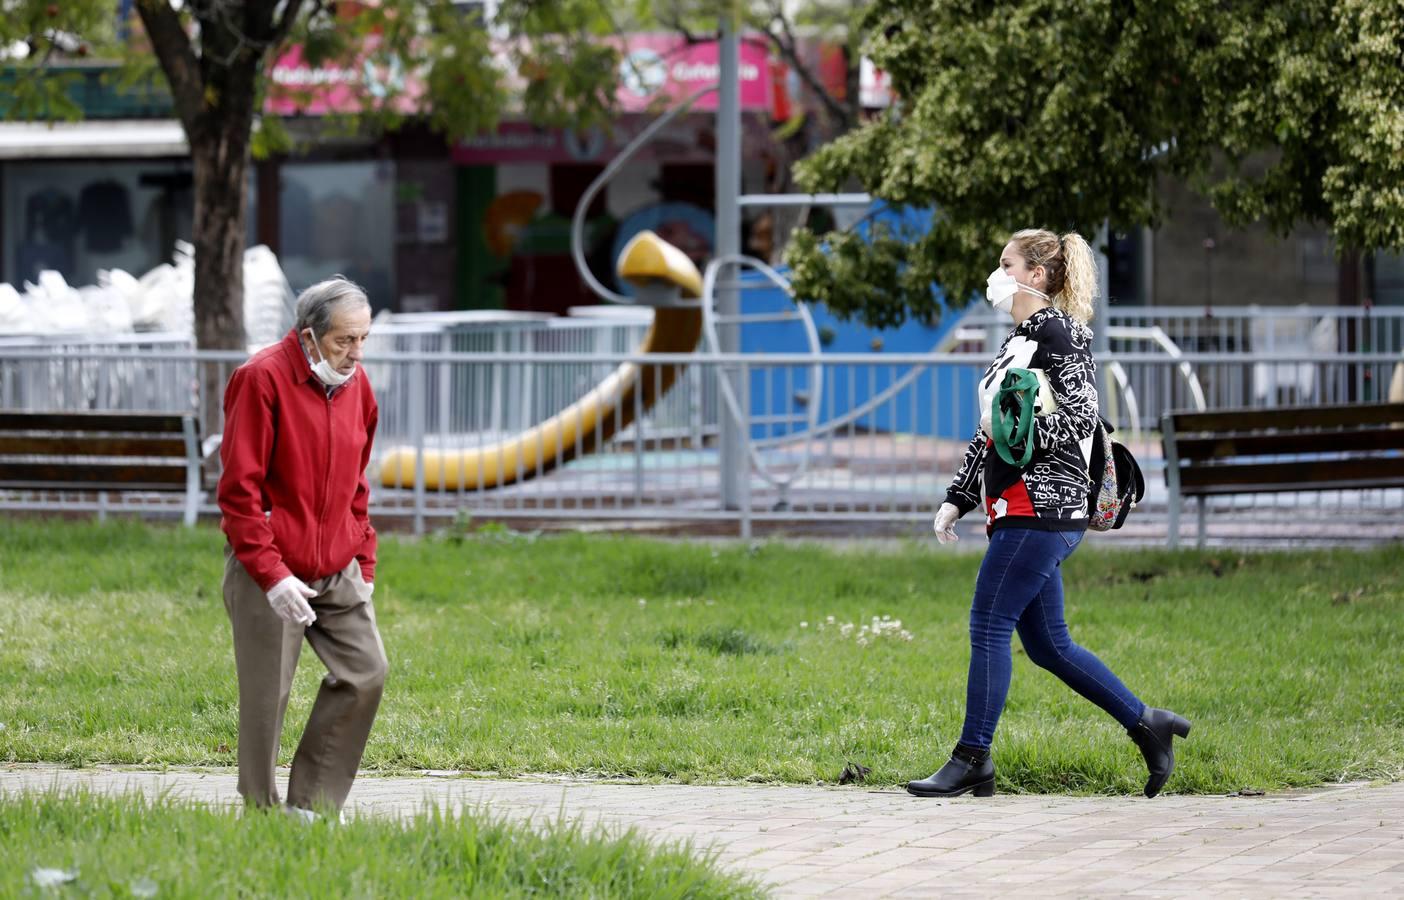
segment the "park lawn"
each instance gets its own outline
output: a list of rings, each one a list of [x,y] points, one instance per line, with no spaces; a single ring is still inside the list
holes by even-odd
[[[725,898],[762,896],[756,883],[720,871],[713,854],[699,856],[683,845],[652,845],[633,832],[614,834],[583,829],[578,822],[550,822],[544,829],[505,823],[471,810],[459,817],[429,807],[409,819],[355,817],[344,824],[297,822],[282,814],[209,807],[134,795],[111,797],[52,792],[0,799],[0,841],[7,863],[0,867],[0,896],[77,895],[100,897],[357,897],[461,898],[469,897]]]
[[[969,593],[981,557],[920,544],[870,550],[776,543],[755,545],[572,535],[534,538],[491,529],[477,534],[382,542],[375,603],[391,667],[385,698],[362,765],[388,773],[426,768],[686,781],[833,782],[849,761],[872,767],[869,784],[893,784],[934,771],[956,740],[963,715]],[[1195,722],[1169,791],[1212,792],[1399,777],[1404,768],[1404,574],[1399,548],[1271,553],[1121,551],[1114,537],[1093,536],[1064,566],[1073,637],[1099,654],[1148,703],[1175,709]],[[0,529],[0,760],[195,766],[232,765],[238,729],[230,630],[220,594],[223,535],[212,529],[8,520]],[[1134,793],[1144,780],[1144,766],[1128,737],[1112,720],[1016,653],[1013,686],[995,745],[1000,791]],[[282,750],[289,759],[323,669],[308,647],[295,686]],[[862,636],[862,626],[885,615],[902,625]]]

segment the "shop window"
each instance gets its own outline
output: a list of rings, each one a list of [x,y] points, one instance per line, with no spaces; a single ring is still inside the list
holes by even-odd
[[[1373,302],[1379,305],[1404,306],[1404,253],[1393,253],[1385,251],[1374,253],[1372,278],[1373,284]]]
[[[279,260],[295,292],[338,273],[363,286],[375,310],[395,307],[394,236],[395,219],[394,210],[395,169],[393,163],[379,161],[321,163],[286,163],[280,169]]]
[[[15,162],[3,166],[4,226],[4,279],[17,285],[36,280],[39,272],[48,268],[59,272],[73,286],[96,284],[98,269],[122,269],[138,277],[163,262],[169,261],[176,241],[192,239],[193,183],[189,162],[178,160],[146,161],[60,162]]]
[[[1144,305],[1146,301],[1142,288],[1143,280],[1143,258],[1144,250],[1141,233],[1139,229],[1127,232],[1111,232],[1108,250],[1108,289],[1111,303],[1117,305]]]

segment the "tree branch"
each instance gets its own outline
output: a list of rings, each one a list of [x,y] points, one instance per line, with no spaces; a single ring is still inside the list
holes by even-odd
[[[780,7],[772,4],[771,11],[771,19],[764,31],[783,58],[796,72],[804,83],[819,97],[827,112],[837,120],[842,130],[846,131],[856,123],[850,110],[833,98],[815,74],[799,59],[796,39],[789,21]],[[776,22],[780,24],[782,35],[777,35],[768,27]]]
[[[198,59],[176,11],[164,0],[138,0],[137,11],[168,80],[177,112],[192,143],[204,106],[204,86]]]
[[[305,0],[288,0],[281,18],[275,26],[270,39],[270,46],[275,48],[287,38],[295,24]],[[308,13],[310,17],[326,9],[326,0],[312,0],[312,6]]]
[[[671,17],[664,13],[657,13],[659,23],[666,28],[679,34],[683,39],[686,45],[693,45],[714,42],[719,39],[719,35],[699,35],[691,31],[683,21],[681,13],[675,8]]]

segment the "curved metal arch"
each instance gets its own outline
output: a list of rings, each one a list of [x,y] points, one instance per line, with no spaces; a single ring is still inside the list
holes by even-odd
[[[770,484],[783,492],[807,472],[810,459],[809,442],[818,430],[818,413],[822,403],[823,375],[819,336],[807,304],[795,299],[796,317],[804,328],[813,360],[809,367],[811,399],[806,408],[806,429],[800,433],[765,439],[745,441],[748,455],[757,473]],[[719,271],[725,266],[748,267],[760,273],[794,300],[793,292],[788,280],[761,259],[741,254],[720,257],[709,261],[704,271],[702,296],[703,338],[709,352],[715,354],[720,352],[717,317],[712,300]],[[789,477],[782,477],[767,468],[759,451],[798,438],[804,439],[800,465]],[[744,429],[749,428],[749,412],[743,411],[728,377],[718,378],[724,406],[738,426]]]

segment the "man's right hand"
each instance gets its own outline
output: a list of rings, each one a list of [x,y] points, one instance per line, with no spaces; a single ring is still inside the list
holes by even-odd
[[[312,624],[317,617],[307,601],[316,596],[316,592],[295,576],[289,575],[269,589],[267,596],[271,607],[281,618],[290,623],[306,626]]]

